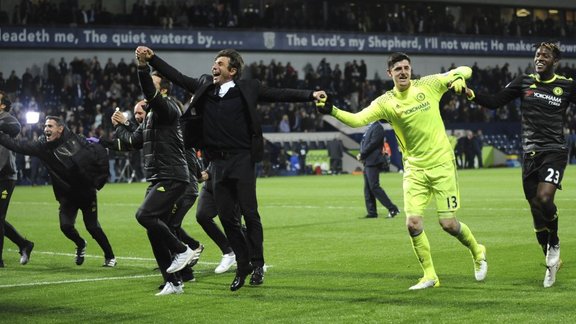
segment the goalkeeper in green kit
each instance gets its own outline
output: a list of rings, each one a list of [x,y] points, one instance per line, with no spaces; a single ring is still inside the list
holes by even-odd
[[[354,114],[338,109],[331,104],[330,98],[323,98],[315,103],[320,113],[329,114],[351,127],[359,127],[381,119],[388,121],[393,128],[403,155],[404,170],[403,179],[404,207],[407,219],[406,223],[410,235],[413,248],[425,275],[409,290],[438,287],[440,283],[433,264],[430,245],[423,224],[423,214],[430,200],[434,199],[440,224],[444,230],[456,238],[469,249],[472,255],[476,281],[483,281],[487,273],[486,248],[477,242],[469,227],[456,219],[455,212],[461,207],[454,152],[445,131],[439,108],[439,102],[443,94],[452,88],[459,95],[466,87],[465,79],[469,78],[472,72],[469,67],[462,66],[443,74],[430,75],[416,80],[411,80],[411,60],[405,53],[393,53],[388,60],[388,75],[394,80],[394,88],[372,101],[370,105],[359,112]]]

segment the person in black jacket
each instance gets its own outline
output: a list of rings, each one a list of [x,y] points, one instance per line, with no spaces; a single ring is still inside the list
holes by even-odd
[[[104,267],[112,267],[116,266],[116,259],[108,239],[98,221],[97,202],[97,190],[103,186],[108,176],[108,160],[104,149],[100,147],[104,153],[98,156],[90,146],[95,144],[90,144],[84,137],[71,132],[59,116],[47,116],[44,125],[44,135],[33,141],[16,141],[6,134],[0,134],[0,144],[15,152],[27,155],[37,156],[46,166],[51,176],[54,195],[59,204],[59,214],[60,228],[64,235],[76,244],[75,264],[80,265],[84,263],[87,242],[80,235],[74,226],[79,209],[82,211],[84,223],[87,230],[97,242],[104,252]],[[106,166],[105,172],[98,168],[96,164]]]
[[[213,176],[213,188],[219,215],[226,234],[236,255],[237,267],[236,275],[230,286],[231,291],[236,291],[244,285],[246,277],[251,273],[250,285],[260,285],[264,281],[263,231],[257,204],[255,164],[262,160],[264,142],[256,105],[259,101],[278,102],[299,102],[312,101],[326,94],[322,91],[268,88],[257,80],[240,80],[244,64],[241,54],[232,49],[221,50],[216,56],[212,68],[212,82],[201,77],[194,78],[183,75],[160,58],[148,47],[141,46],[136,49],[136,55],[146,60],[169,80],[188,91],[195,94],[189,108],[183,115],[185,146],[203,149],[212,164]],[[241,230],[240,216],[233,211],[238,204],[246,223],[248,238],[254,248],[249,252],[248,243]]]
[[[194,250],[179,239],[171,230],[169,226],[169,220],[174,206],[190,182],[190,177],[184,150],[180,121],[181,112],[176,100],[166,95],[166,91],[161,90],[171,89],[168,81],[158,74],[151,75],[150,68],[146,62],[138,57],[138,76],[141,89],[148,104],[143,107],[146,112],[146,116],[143,122],[134,133],[116,123],[116,135],[118,140],[105,145],[115,150],[126,150],[143,149],[146,180],[150,183],[147,189],[145,199],[136,214],[136,219],[146,229],[154,255],[165,282],[163,289],[156,296],[183,293],[182,285],[179,276],[175,273],[181,270],[201,254],[201,244]]]
[[[20,262],[23,266],[28,263],[34,244],[20,235],[12,225],[6,221],[7,211],[17,178],[17,171],[15,163],[15,154],[3,146],[0,146],[0,268],[4,267],[3,254],[4,237],[7,237],[18,246],[21,254]],[[11,103],[4,92],[0,91],[0,132],[4,133],[12,137],[16,137],[20,132],[21,126],[17,119],[9,113],[11,107]]]
[[[385,163],[385,157],[382,153],[382,149],[384,144],[384,130],[379,121],[371,123],[363,136],[360,147],[360,152],[356,158],[364,163],[364,194],[367,213],[366,218],[374,218],[378,217],[376,203],[376,199],[389,210],[388,218],[393,218],[399,213],[399,209],[390,199],[380,185],[379,179],[379,175]]]
[[[193,148],[185,150],[186,159],[190,177],[190,181],[182,195],[178,199],[169,215],[164,220],[167,225],[178,238],[194,250],[198,251],[191,263],[178,272],[182,281],[193,281],[194,277],[192,268],[198,261],[203,248],[200,243],[189,235],[182,227],[183,218],[194,204],[198,196],[198,184],[202,168]],[[146,100],[141,100],[135,105],[133,110],[135,123],[131,120],[127,119],[125,115],[118,110],[112,115],[111,119],[113,126],[125,128],[128,132],[132,133],[136,132],[139,126],[144,122],[146,115],[145,108],[147,104]],[[160,92],[163,96],[167,96],[170,92],[169,87],[172,85],[168,82],[159,82]],[[117,144],[108,142],[107,146],[115,148],[122,146],[121,142]],[[181,108],[181,105],[174,98],[170,98]],[[165,288],[165,284],[161,284],[161,289]],[[120,141],[117,137],[114,141]],[[140,151],[132,151],[135,153]],[[129,146],[124,145],[125,148]]]

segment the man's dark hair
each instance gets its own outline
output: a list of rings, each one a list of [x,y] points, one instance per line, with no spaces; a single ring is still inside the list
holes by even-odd
[[[50,120],[54,120],[58,126],[64,126],[64,123],[61,117],[51,115],[53,116],[46,116],[45,121]]]
[[[172,88],[172,83],[161,74],[157,71],[153,71],[151,75],[159,77],[161,79],[160,84],[160,89],[165,89],[167,90],[167,94],[168,96],[171,92]]]
[[[0,94],[2,97],[0,104],[6,105],[5,106],[4,110],[7,112],[9,112],[11,109],[11,102],[7,96],[7,95],[4,91],[0,91]]]
[[[220,57],[227,57],[230,59],[228,68],[229,70],[233,68],[235,68],[237,71],[234,77],[234,79],[240,79],[244,68],[244,62],[241,56],[236,50],[232,49],[226,49],[219,51],[215,58],[216,59]]]
[[[557,44],[558,43],[550,42],[541,42],[533,45],[534,49],[536,50],[541,47],[543,47],[551,51],[556,59],[559,60],[561,59],[561,52]]]
[[[402,52],[395,52],[390,55],[388,59],[388,69],[390,69],[394,64],[403,60],[407,60],[410,64],[411,61],[408,55]]]

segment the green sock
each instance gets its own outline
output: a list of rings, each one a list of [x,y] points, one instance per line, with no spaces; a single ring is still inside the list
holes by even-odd
[[[432,259],[430,249],[430,245],[427,236],[423,230],[419,235],[411,237],[412,246],[422,268],[424,273],[424,277],[432,279],[433,278],[437,278]]]
[[[456,237],[460,242],[470,250],[474,258],[474,259],[482,258],[482,251],[479,246],[474,236],[468,226],[460,221],[460,233]]]

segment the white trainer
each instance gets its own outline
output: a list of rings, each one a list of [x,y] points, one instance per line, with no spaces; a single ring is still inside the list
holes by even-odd
[[[220,274],[225,272],[229,270],[232,266],[236,264],[235,254],[233,252],[226,254],[222,255],[222,258],[219,265],[215,268],[214,272],[217,274]]]
[[[421,278],[417,284],[410,287],[409,290],[419,290],[429,288],[435,288],[440,286],[440,282],[438,278],[433,278],[431,279],[423,277],[424,278]]]
[[[202,253],[204,249],[204,247],[201,243],[198,248],[194,250],[193,249],[194,255],[192,258],[190,264],[189,262],[190,267],[192,267],[197,264]]]
[[[552,245],[552,246],[548,244],[547,248],[546,259],[546,266],[549,267],[556,265],[559,262],[560,258],[560,248],[559,244],[555,245]]]
[[[109,259],[105,258],[105,263],[104,261],[103,267],[115,267],[117,263],[116,259],[114,258]]]
[[[188,245],[184,245],[186,246],[186,250],[184,252],[176,254],[171,264],[167,269],[166,272],[169,273],[173,273],[179,271],[185,267],[186,265],[190,263],[192,259],[195,255],[195,253]]]
[[[557,260],[559,261],[555,264],[551,266],[547,266],[547,271],[546,269],[545,277],[543,283],[544,288],[547,288],[552,287],[556,280],[556,275],[562,264],[562,260]]]
[[[488,265],[486,259],[486,249],[484,245],[480,244],[479,245],[480,249],[481,248],[482,252],[482,256],[479,260],[474,259],[474,265],[475,279],[478,281],[482,281],[486,278],[488,267]]]
[[[181,294],[183,293],[183,289],[182,285],[175,285],[171,282],[166,282],[163,289],[158,293],[154,295],[159,296],[174,294]]]

